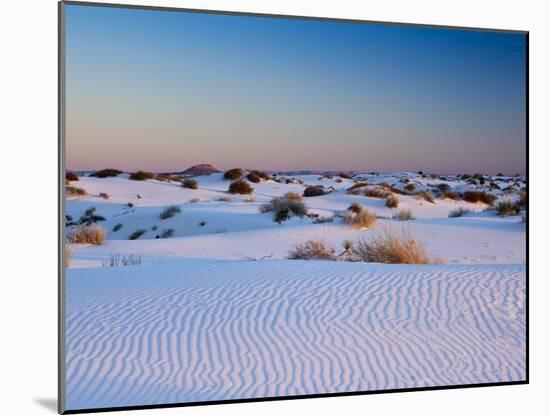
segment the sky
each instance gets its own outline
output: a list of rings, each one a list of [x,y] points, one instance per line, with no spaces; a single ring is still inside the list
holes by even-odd
[[[422,171],[443,174],[471,172],[515,174],[526,172],[525,41],[524,34],[390,25],[211,14],[72,5],[66,7],[66,165],[72,170],[93,170],[110,167],[126,171],[145,170],[157,172],[180,171],[197,163],[210,163],[221,169],[236,167],[278,170]]]

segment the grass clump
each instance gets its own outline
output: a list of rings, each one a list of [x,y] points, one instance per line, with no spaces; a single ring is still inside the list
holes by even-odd
[[[397,208],[399,204],[399,200],[397,197],[393,196],[388,196],[385,203],[386,207],[393,209],[393,208]]]
[[[499,203],[496,207],[497,215],[502,216],[512,216],[519,215],[521,210],[521,205],[520,207],[519,203],[515,203],[508,201],[504,201]]]
[[[107,193],[101,192],[99,193],[99,197],[100,197],[107,200],[111,198],[110,197]]]
[[[433,196],[431,192],[423,189],[419,191],[418,190],[417,195],[420,197],[430,203],[434,204],[436,203]]]
[[[409,183],[404,186],[404,190],[408,192],[414,192],[416,189],[416,185],[413,183]]]
[[[377,219],[375,214],[364,208],[359,205],[358,203],[354,202],[349,206],[347,211],[343,219],[344,223],[352,226],[356,229],[367,229],[373,227]]]
[[[153,173],[139,170],[139,171],[130,174],[129,179],[138,181],[142,181],[155,178],[155,176]]]
[[[480,191],[466,191],[463,195],[463,200],[472,203],[476,203],[481,202],[486,204],[492,207],[497,198],[495,195],[486,192]]]
[[[79,181],[79,177],[73,172],[69,171],[67,171],[65,177],[67,182],[68,181]]]
[[[115,177],[123,173],[121,170],[109,168],[107,169],[100,170],[95,172],[90,175],[91,177],[102,178]]]
[[[364,195],[367,197],[371,197],[375,198],[384,199],[392,195],[391,194],[390,192],[380,187],[376,187],[374,188],[369,188],[365,190]]]
[[[164,220],[172,217],[181,212],[180,206],[174,205],[166,208],[161,212],[159,216],[161,220]]]
[[[313,186],[309,186],[304,190],[303,195],[305,197],[312,197],[319,196],[323,195],[327,193],[323,185],[315,185]]]
[[[269,202],[261,205],[259,209],[260,213],[274,212],[273,220],[279,223],[289,219],[293,215],[303,218],[307,213],[307,209],[304,203],[299,199],[294,198],[294,195],[290,194],[290,199],[287,197],[288,193],[281,197],[274,198]]]
[[[321,240],[310,240],[302,244],[295,245],[294,249],[290,251],[287,258],[294,260],[330,260],[334,259],[335,251],[333,248],[327,245]]]
[[[304,199],[301,197],[303,196],[296,192],[286,192],[283,197],[287,200],[294,200],[298,201]]]
[[[250,182],[257,183],[261,182],[263,180],[267,180],[270,178],[269,177],[265,172],[257,170],[251,170],[247,175],[246,177]]]
[[[182,183],[182,187],[195,190],[198,188],[198,184],[196,180],[192,179],[184,179]]]
[[[459,207],[459,208],[452,210],[448,213],[448,217],[451,218],[461,217],[470,214],[474,212],[472,211],[474,210],[470,209]]]
[[[236,180],[229,185],[228,192],[232,194],[250,194],[253,192],[253,188],[250,185],[250,184],[243,180]]]
[[[145,234],[147,230],[145,229],[137,229],[129,235],[128,239],[131,240],[135,240],[139,238],[144,234]]]
[[[83,189],[78,187],[70,186],[65,186],[66,197],[67,196],[83,196],[87,195],[87,192]]]
[[[106,237],[106,233],[104,229],[100,226],[94,225],[90,226],[86,225],[73,230],[69,237],[70,242],[74,243],[83,244],[101,245],[104,241]]]
[[[426,264],[441,263],[440,260],[430,258],[423,244],[415,239],[409,230],[403,229],[399,232],[386,228],[384,231],[367,239],[360,239],[354,244],[353,253],[359,261],[392,264]]]
[[[243,170],[239,168],[232,168],[234,169],[227,170],[224,174],[224,179],[229,180],[235,180],[240,179],[243,173]]]
[[[414,218],[410,209],[402,209],[395,213],[393,214],[392,218],[395,219],[403,221],[412,220],[414,220]]]
[[[140,265],[142,261],[141,256],[132,254],[128,255],[122,255],[119,253],[111,253],[108,260],[103,262],[103,267],[131,266]]]

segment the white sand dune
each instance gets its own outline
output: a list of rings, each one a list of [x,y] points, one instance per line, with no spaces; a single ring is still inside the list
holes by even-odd
[[[167,259],[158,264],[118,268],[70,269],[67,274],[67,407],[71,409],[354,391],[521,380],[525,379],[525,265],[386,265],[324,261],[235,261]]]

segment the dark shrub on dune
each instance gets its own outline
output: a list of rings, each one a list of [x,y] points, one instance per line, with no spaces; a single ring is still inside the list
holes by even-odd
[[[482,202],[492,207],[497,198],[495,195],[488,193],[480,191],[466,191],[463,195],[463,200],[472,203]]]
[[[498,204],[496,208],[498,216],[510,216],[519,215],[521,210],[521,206],[517,203],[515,203],[508,201],[503,201]]]
[[[316,185],[314,186],[309,186],[304,190],[303,195],[305,197],[312,197],[319,196],[323,195],[327,193],[323,185]]]
[[[100,178],[115,177],[123,173],[121,170],[109,168],[107,169],[100,170],[95,172],[90,175],[92,177]]]
[[[67,173],[66,171],[66,180],[69,181],[79,181],[79,177],[73,172],[68,171]]]
[[[384,199],[392,195],[391,194],[391,193],[384,189],[379,187],[375,187],[377,188],[369,188],[365,190],[365,195],[366,197],[370,197]]]
[[[133,233],[129,235],[128,239],[131,240],[135,240],[139,238],[144,234],[146,233],[146,229],[138,229],[133,232]]]
[[[260,176],[253,172],[249,172],[246,177],[249,181],[254,183],[258,183],[262,180]]]
[[[241,180],[236,180],[229,185],[228,192],[232,194],[250,194],[253,192],[253,188],[245,181]]]
[[[66,195],[69,196],[83,196],[87,195],[87,193],[84,189],[72,186],[65,186]]]
[[[399,204],[399,200],[397,197],[393,196],[389,196],[386,200],[386,207],[391,208],[397,208]]]
[[[232,168],[234,169],[227,170],[224,174],[224,179],[229,180],[235,180],[239,179],[242,175],[243,174],[243,170],[239,168]]]
[[[139,170],[141,171],[138,171],[130,174],[129,179],[138,181],[142,181],[150,179],[152,179],[156,176],[153,173]]]
[[[426,190],[421,190],[417,192],[417,195],[430,203],[436,204],[435,203],[435,201],[431,192]]]
[[[192,179],[185,179],[182,183],[182,187],[192,189],[196,189],[198,188],[198,184],[196,180]]]
[[[166,208],[161,212],[159,216],[161,220],[164,220],[172,217],[181,212],[181,208],[177,205],[173,205]]]
[[[408,183],[404,188],[404,190],[408,192],[412,192],[416,190],[416,185],[413,183]]]

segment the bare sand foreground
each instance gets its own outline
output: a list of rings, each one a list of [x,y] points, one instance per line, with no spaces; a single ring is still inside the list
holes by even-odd
[[[67,214],[76,219],[93,207],[107,233],[106,241],[98,246],[71,244],[72,256],[67,274],[67,409],[71,409],[355,391],[525,380],[525,226],[519,215],[500,217],[484,204],[437,197],[433,204],[418,196],[417,190],[431,190],[443,181],[410,173],[353,178],[294,176],[290,182],[267,180],[255,183],[252,195],[226,195],[228,183],[218,174],[197,177],[198,189],[182,188],[180,183],[154,180],[132,181],[125,175],[103,179],[82,176],[74,185],[85,189],[88,194],[67,199]],[[286,259],[293,245],[320,238],[338,251],[342,242],[376,234],[383,229],[407,227],[443,265],[397,265],[377,263]],[[258,213],[262,204],[289,191],[302,193],[306,185],[321,184],[332,191],[322,196],[303,198],[311,216],[293,217],[279,224],[273,220],[272,212]],[[395,218],[383,199],[348,192],[350,187],[363,179],[373,185],[383,182],[402,190],[405,177],[416,186],[416,192],[398,194],[399,209],[408,209],[416,219],[404,222]],[[339,214],[355,201],[379,216],[376,225],[368,229],[356,229],[343,223]],[[113,254],[134,255],[140,262],[129,266],[109,266]],[[516,201],[517,192],[488,189],[500,200]],[[454,192],[474,187],[464,181],[444,179]],[[162,220],[159,216],[167,206],[179,206],[177,214]],[[448,217],[450,211],[462,207],[472,210],[461,217]],[[137,230],[145,230],[136,240],[127,240]],[[505,178],[501,187],[512,185],[514,178]],[[156,237],[171,228],[170,237]]]

